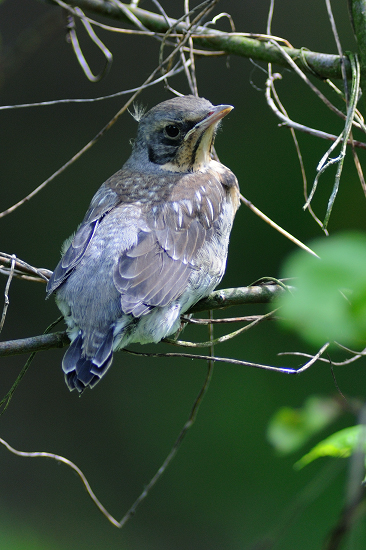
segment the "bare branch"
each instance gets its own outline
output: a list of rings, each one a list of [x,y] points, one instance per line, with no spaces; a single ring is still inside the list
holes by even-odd
[[[52,271],[42,268],[36,268],[21,260],[12,255],[0,252],[0,273],[8,276],[12,271],[12,276],[23,279],[39,282],[46,283],[52,274]]]
[[[212,360],[216,362],[227,363],[242,366],[246,366],[279,373],[286,374],[300,374],[312,366],[321,356],[329,346],[327,342],[310,360],[300,367],[298,369],[282,367],[278,367],[229,358],[220,357],[214,356],[193,354],[177,352],[159,353],[149,353],[132,351],[125,349],[121,350],[129,354],[146,357],[164,358],[163,357],[169,358],[175,357],[205,360],[205,361]]]
[[[192,36],[195,47],[224,51],[228,55],[236,55],[270,63],[275,63],[282,66],[287,66],[287,62],[283,58],[281,54],[273,44],[268,43],[268,39],[261,40],[253,33],[227,33],[202,26],[198,26]],[[69,0],[68,4],[87,11],[131,24],[131,18],[126,16],[126,10],[138,18],[142,25],[153,32],[166,32],[171,26],[176,26],[176,32],[186,33],[188,26],[184,20],[177,24],[176,20],[169,18],[167,22],[165,17],[129,4],[124,4],[103,0]],[[339,56],[286,47],[285,51],[304,72],[317,75],[321,78],[342,78],[341,62]],[[345,60],[346,77],[351,78],[351,70],[349,62]],[[122,12],[121,5],[125,8]]]
[[[3,342],[0,342],[0,356],[8,356],[47,350],[54,348],[61,348],[71,343],[66,333],[67,332],[56,332],[49,334],[45,334],[33,337]]]
[[[195,305],[190,308],[186,314],[218,309],[224,309],[231,306],[248,304],[269,303],[282,294],[284,290],[281,286],[274,284],[232,288],[214,291],[208,297],[201,300]]]
[[[218,309],[223,309],[234,305],[238,305],[258,303],[268,303],[285,291],[281,286],[273,284],[268,285],[236,288],[219,290],[214,292],[191,308],[186,314]],[[66,332],[57,332],[28,338],[4,342],[0,342],[0,356],[6,356],[47,350],[53,348],[61,348],[69,344],[69,340]]]

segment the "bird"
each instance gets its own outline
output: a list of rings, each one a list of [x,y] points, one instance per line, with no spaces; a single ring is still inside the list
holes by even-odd
[[[56,303],[64,318],[71,343],[63,358],[62,367],[68,388],[82,394],[86,387],[93,388],[107,372],[113,360],[113,353],[131,343],[156,343],[177,331],[180,325],[180,316],[201,299],[209,295],[220,282],[225,271],[230,234],[235,214],[239,206],[239,187],[237,179],[231,170],[213,158],[213,147],[216,133],[222,119],[234,108],[230,105],[214,105],[205,98],[188,95],[169,99],[136,116],[138,123],[137,137],[132,143],[131,155],[121,169],[104,182],[94,196],[83,220],[73,236],[64,243],[63,254],[47,285],[47,297],[55,293]]]

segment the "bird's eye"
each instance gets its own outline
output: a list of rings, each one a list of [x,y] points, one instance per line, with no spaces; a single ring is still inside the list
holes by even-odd
[[[168,125],[163,129],[168,138],[176,138],[178,137],[180,133],[180,129],[175,125],[170,125],[172,124]]]

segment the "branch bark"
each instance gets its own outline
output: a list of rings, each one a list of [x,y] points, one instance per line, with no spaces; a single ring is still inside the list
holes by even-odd
[[[222,51],[229,55],[236,55],[288,67],[287,62],[275,46],[264,40],[259,40],[255,34],[252,38],[249,33],[227,33],[198,25],[194,31],[193,39],[195,47],[204,48],[210,51]],[[331,78],[336,79],[342,79],[340,58],[336,55],[326,54],[297,48],[283,47],[289,55],[304,72],[315,75],[323,79]],[[159,33],[164,33],[174,25],[177,32],[186,32],[188,27],[183,21],[177,24],[176,20],[170,18],[166,19],[161,15],[127,4],[123,4],[124,8],[132,13],[148,30]],[[119,7],[117,3],[106,0],[68,0],[68,5],[73,6],[94,14],[101,15],[127,23],[132,25],[131,21]],[[347,78],[351,78],[351,69],[349,61],[345,58],[345,66]],[[42,0],[41,1],[57,5],[55,0]]]
[[[192,307],[186,314],[217,309],[223,309],[234,305],[238,305],[260,303],[269,303],[285,291],[281,286],[273,284],[260,286],[242,287],[215,291]],[[69,344],[70,342],[66,332],[56,332],[54,333],[41,335],[24,339],[2,342],[0,342],[0,356],[8,356],[47,350],[54,348],[61,348]]]
[[[352,23],[355,36],[358,45],[361,74],[361,89],[366,91],[366,0],[349,0],[349,5]],[[364,105],[366,100],[364,96]]]

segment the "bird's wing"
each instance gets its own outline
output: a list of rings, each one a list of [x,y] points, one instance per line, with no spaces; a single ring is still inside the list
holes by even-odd
[[[94,196],[82,223],[81,223],[74,236],[71,243],[55,269],[47,285],[47,297],[59,287],[67,278],[83,257],[100,221],[104,216],[109,211],[118,204],[119,200],[118,195],[110,188],[103,185]]]
[[[122,312],[132,314],[136,317],[146,314],[154,306],[165,306],[175,300],[183,293],[193,269],[199,269],[196,259],[205,241],[211,240],[215,224],[221,212],[225,198],[225,191],[220,181],[211,177],[203,181],[201,176],[201,185],[187,188],[186,182],[182,181],[174,189],[168,201],[151,208],[147,216],[147,225],[151,231],[140,231],[137,244],[122,254],[114,270],[113,277],[115,286],[121,294]]]

